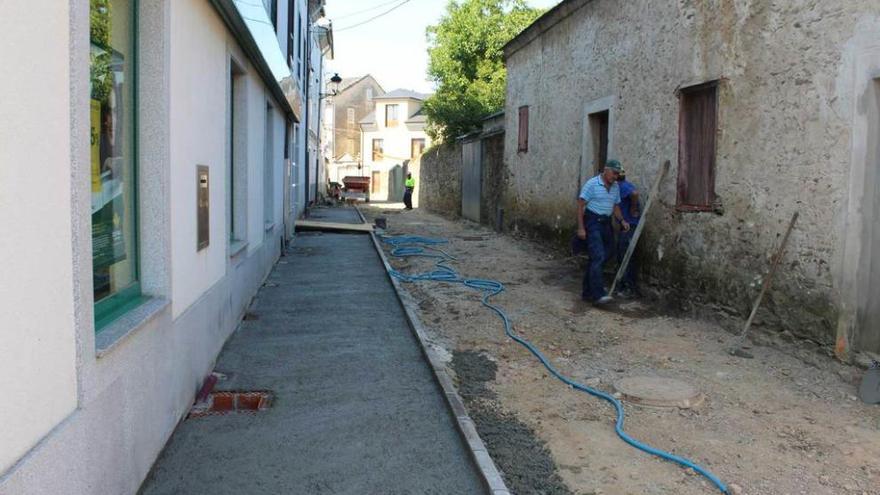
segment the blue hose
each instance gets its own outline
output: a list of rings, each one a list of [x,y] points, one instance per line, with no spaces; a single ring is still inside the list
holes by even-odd
[[[390,275],[404,282],[431,281],[458,283],[483,293],[481,301],[483,305],[497,314],[503,321],[505,332],[509,337],[525,347],[537,358],[552,375],[573,388],[607,401],[614,406],[617,416],[615,431],[624,442],[642,451],[691,469],[708,479],[724,494],[729,495],[728,487],[716,476],[706,469],[687,459],[647,445],[629,436],[623,429],[625,416],[623,404],[612,395],[577,382],[565,376],[553,366],[549,360],[530,342],[514,333],[509,318],[503,309],[491,303],[489,299],[505,290],[504,284],[494,280],[462,278],[447,262],[456,259],[436,246],[446,244],[447,240],[413,236],[400,236],[396,237],[380,236],[382,242],[391,246],[390,255],[401,258],[416,256],[437,259],[434,271],[413,275],[405,274],[391,268]]]

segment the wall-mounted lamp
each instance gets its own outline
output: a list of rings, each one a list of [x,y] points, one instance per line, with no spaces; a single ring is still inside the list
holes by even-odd
[[[336,72],[330,79],[329,87],[330,91],[326,93],[322,93],[318,96],[322,99],[329,96],[336,96],[338,93],[338,85],[342,82],[342,78]]]

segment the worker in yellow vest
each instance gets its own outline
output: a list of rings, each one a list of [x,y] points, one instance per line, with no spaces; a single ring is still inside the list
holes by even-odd
[[[413,179],[411,173],[407,173],[407,177],[405,181],[405,186],[404,203],[407,210],[413,210],[412,201],[412,196],[415,185],[415,179]]]

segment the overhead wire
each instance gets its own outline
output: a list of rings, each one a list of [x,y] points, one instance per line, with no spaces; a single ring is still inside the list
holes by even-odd
[[[403,0],[391,8],[375,16],[358,23],[340,28],[334,28],[334,33],[349,30],[354,28],[359,27],[370,22],[390,13],[403,5],[409,2],[411,0]]]
[[[391,4],[396,3],[401,0],[393,0],[379,4],[373,6],[359,11],[347,13],[340,16],[334,16],[333,19],[335,21],[351,17],[374,10],[378,8],[384,7]]]

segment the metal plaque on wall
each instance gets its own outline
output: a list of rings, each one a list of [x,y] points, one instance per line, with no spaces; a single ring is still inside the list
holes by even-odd
[[[197,165],[197,250],[201,250],[205,248],[209,245],[209,167],[205,165]]]

